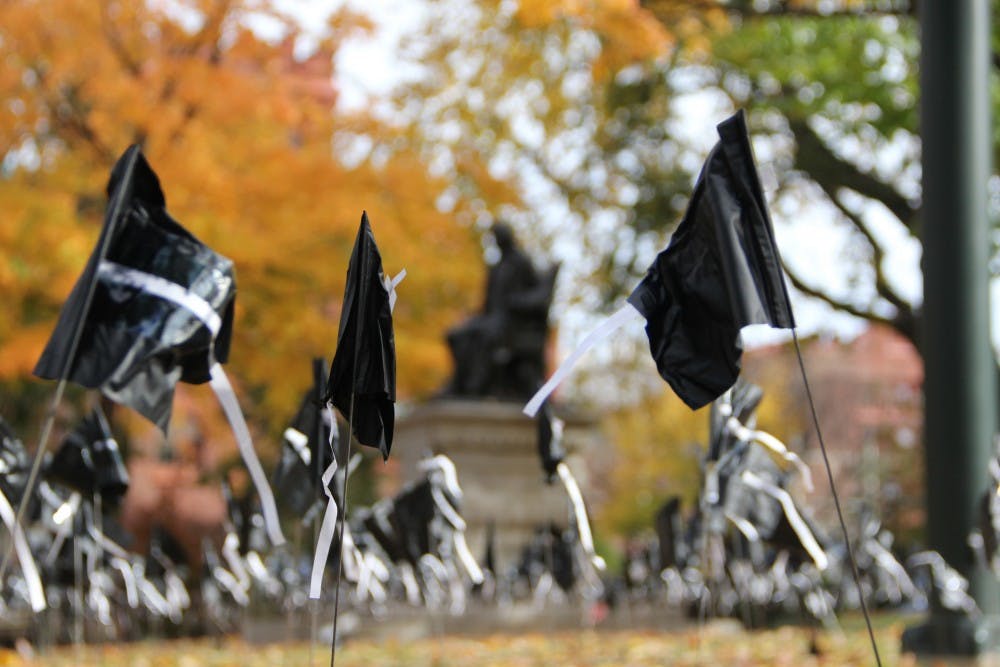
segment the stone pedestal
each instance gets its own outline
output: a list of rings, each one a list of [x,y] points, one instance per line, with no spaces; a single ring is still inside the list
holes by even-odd
[[[521,414],[522,404],[495,401],[437,400],[419,406],[397,418],[392,455],[398,455],[405,482],[420,476],[416,463],[427,454],[445,454],[454,462],[464,494],[461,511],[468,525],[466,536],[473,555],[481,560],[484,554],[487,526],[492,522],[495,528],[496,567],[502,572],[516,564],[522,546],[530,540],[536,527],[553,521],[563,526],[568,525],[570,508],[564,487],[559,480],[547,485],[537,451],[536,421]],[[589,501],[585,455],[602,445],[597,423],[576,415],[562,414],[557,407],[556,414],[566,422],[563,441],[567,453],[566,462],[578,480],[585,499]]]

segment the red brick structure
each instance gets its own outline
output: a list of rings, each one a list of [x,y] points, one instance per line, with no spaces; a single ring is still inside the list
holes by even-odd
[[[906,540],[920,539],[924,518],[923,507],[922,394],[923,366],[921,357],[909,341],[887,327],[875,325],[849,343],[821,337],[801,340],[804,360],[842,505],[851,520],[864,501],[873,507],[890,529]],[[799,424],[811,425],[805,394],[794,351],[789,344],[749,350],[745,355],[744,376],[771,391],[788,391]],[[814,508],[823,525],[835,526],[832,502],[815,431],[808,425],[797,442],[787,443],[801,453],[812,469],[816,490],[804,498],[805,504]]]

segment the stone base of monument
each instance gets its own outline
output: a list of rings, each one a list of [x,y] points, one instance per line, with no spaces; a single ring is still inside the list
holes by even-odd
[[[499,575],[517,563],[522,547],[530,541],[536,528],[554,522],[562,526],[568,526],[570,507],[565,489],[558,479],[547,485],[537,450],[537,422],[521,413],[523,404],[490,400],[434,400],[398,416],[396,423],[392,455],[398,458],[404,482],[421,477],[417,464],[427,454],[445,454],[454,462],[464,494],[460,510],[468,525],[466,538],[473,555],[482,562],[486,544],[488,526],[494,526],[495,564]],[[589,508],[586,456],[601,447],[601,437],[596,421],[556,409],[556,414],[565,421],[563,443],[567,453],[566,462],[576,477]]]

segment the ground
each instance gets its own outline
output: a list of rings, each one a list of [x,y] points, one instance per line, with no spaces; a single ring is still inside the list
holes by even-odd
[[[675,632],[608,632],[582,631],[545,634],[493,635],[473,638],[440,637],[408,642],[353,640],[338,649],[336,664],[345,667],[401,666],[456,667],[640,667],[658,665],[796,666],[875,665],[873,653],[863,627],[848,621],[844,630],[815,632],[807,628],[785,628],[747,633],[730,622],[719,622]],[[0,653],[0,666],[93,667],[266,667],[329,665],[330,647],[316,643],[312,651],[306,643],[281,643],[259,646],[234,638],[214,640],[184,641],[154,641],[112,646],[50,649],[30,660],[15,651]],[[913,656],[899,656],[900,634],[909,621],[896,618],[877,619],[876,632],[883,665],[918,665]],[[919,664],[952,664],[944,661]]]

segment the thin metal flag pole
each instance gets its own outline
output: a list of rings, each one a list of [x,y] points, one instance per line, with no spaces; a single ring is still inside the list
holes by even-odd
[[[859,570],[857,565],[841,505],[835,484],[831,467],[807,375],[796,329],[792,328],[792,333],[795,350],[813,423],[816,433],[836,512],[844,541],[853,580],[857,588],[862,612],[876,665],[880,667],[882,664],[872,624],[860,578]]]
[[[358,247],[360,264],[358,297],[355,307],[355,329],[354,354],[352,362],[351,393],[348,421],[344,476],[341,498],[341,510],[338,514],[338,558],[335,591],[333,629],[331,644],[331,667],[335,667],[341,578],[343,570],[343,539],[347,508],[347,491],[350,469],[351,446],[354,436],[353,423],[357,390],[358,360],[360,354],[364,320],[367,304],[368,288],[367,281],[370,271],[370,253],[366,247],[367,243],[361,242]]]
[[[33,461],[15,517],[14,529],[22,523],[29,499],[33,492],[55,420],[82,335],[84,326],[96,288],[96,276],[87,286],[87,290],[80,316],[75,323],[66,358],[55,393],[46,414]],[[131,177],[140,152],[135,150],[130,154],[121,183],[121,188],[117,193],[107,225],[108,227],[100,243],[97,255],[99,259],[105,256],[114,235],[114,228],[119,218],[131,186]],[[0,581],[3,581],[14,551],[13,540],[6,551],[0,566]]]
[[[342,510],[338,514],[338,558],[334,600],[334,611],[330,667],[335,667],[335,662],[339,613],[340,588],[343,569],[343,559],[344,553],[343,546],[344,526],[346,521],[347,503],[347,491],[350,468],[349,464],[351,453],[354,401],[354,392],[352,389],[351,405],[348,423],[348,436],[346,452],[346,460],[341,498],[342,502]]]
[[[325,363],[321,358],[313,358],[313,392],[319,417],[314,425],[312,437],[316,442],[314,462],[316,483],[322,484],[323,462],[322,450],[324,439],[324,434],[322,416],[322,401]],[[310,605],[310,628],[308,658],[309,667],[313,666],[313,646],[316,642],[318,625],[318,610],[321,600],[311,600]],[[319,537],[322,520],[318,514],[314,517],[312,544],[317,544]],[[331,410],[331,429],[336,430],[336,421]],[[332,455],[336,456],[335,447]],[[317,508],[315,503],[312,508]]]

